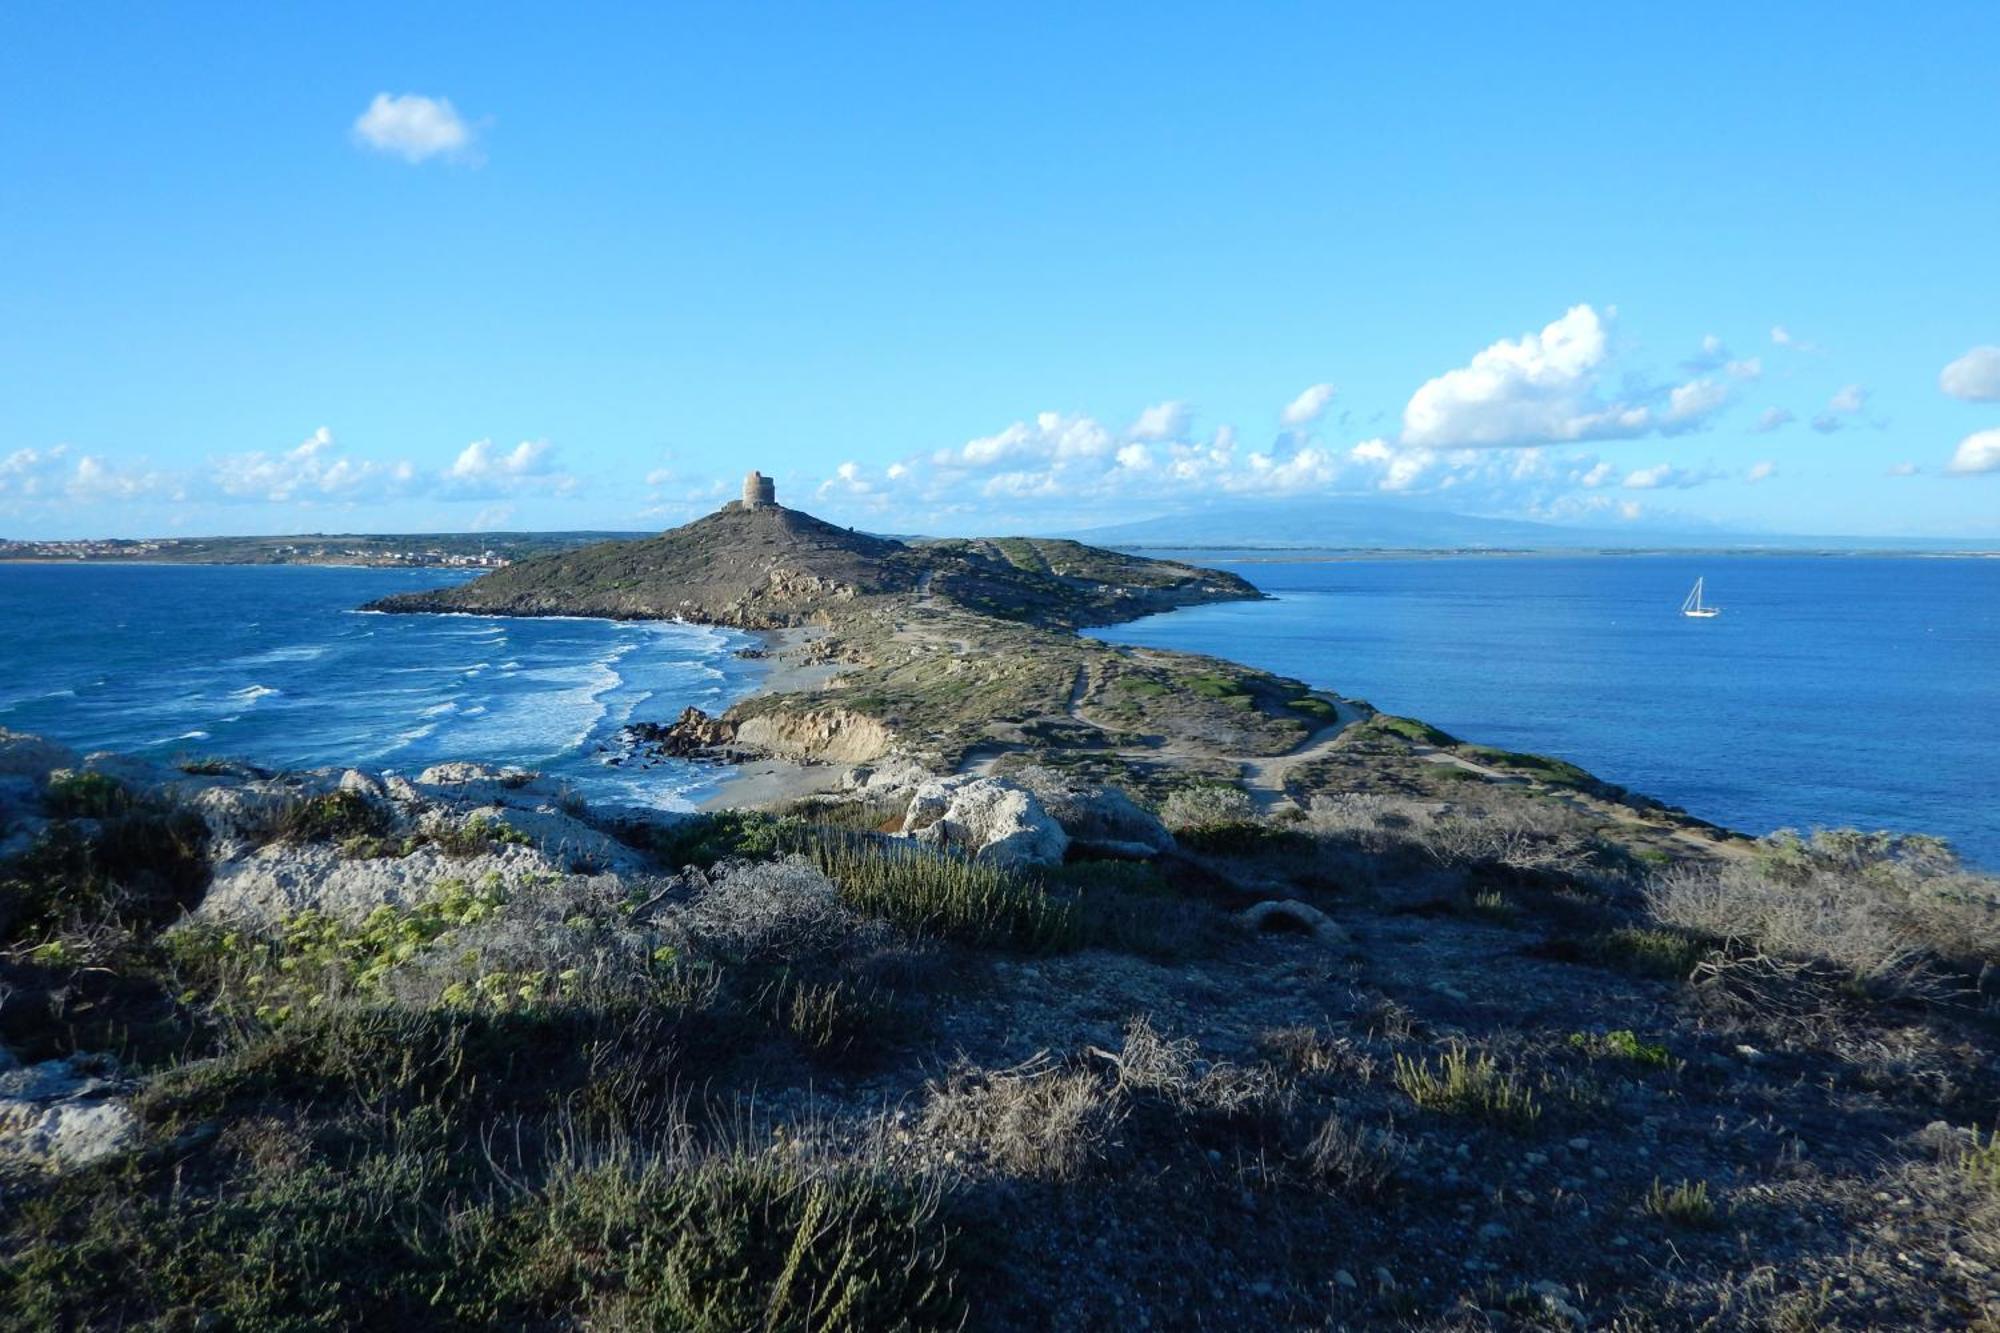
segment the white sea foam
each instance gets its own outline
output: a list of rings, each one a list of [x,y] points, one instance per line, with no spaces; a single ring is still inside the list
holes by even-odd
[[[254,684],[231,693],[231,698],[246,702],[253,702],[258,699],[269,696],[283,694],[280,689],[260,684]]]

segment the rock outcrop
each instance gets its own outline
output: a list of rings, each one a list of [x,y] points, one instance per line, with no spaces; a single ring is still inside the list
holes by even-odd
[[[1049,814],[1056,819],[1077,849],[1096,856],[1148,859],[1176,850],[1175,840],[1162,821],[1115,787],[1089,785],[1047,767],[1029,767],[1012,775],[1013,780],[1030,790]]]
[[[130,1090],[108,1057],[74,1056],[21,1067],[4,1050],[0,1050],[0,1166],[56,1171],[98,1162],[130,1147],[138,1137],[137,1120],[122,1098]]]
[[[963,776],[933,780],[919,787],[911,799],[904,820],[903,834],[927,845],[958,850],[998,865],[1013,867],[1060,864],[1069,845],[1069,837],[1029,789],[1003,779]]]

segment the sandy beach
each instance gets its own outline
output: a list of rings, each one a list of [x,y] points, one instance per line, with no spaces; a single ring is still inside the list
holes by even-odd
[[[835,787],[847,766],[831,763],[802,764],[788,759],[768,758],[732,766],[719,789],[700,803],[698,809],[769,808]],[[806,661],[807,647],[824,631],[802,628],[757,632],[768,653],[765,675],[751,696],[808,691],[820,687],[838,673],[838,664]]]

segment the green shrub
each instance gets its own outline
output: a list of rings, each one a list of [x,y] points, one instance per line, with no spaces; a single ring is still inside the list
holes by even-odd
[[[358,792],[340,790],[320,794],[288,803],[278,814],[272,832],[277,839],[290,842],[341,841],[358,838],[383,837],[390,833],[394,824],[389,813],[374,801]]]
[[[0,940],[38,937],[61,931],[88,933],[99,926],[135,929],[164,925],[198,902],[208,882],[207,827],[196,813],[178,808],[141,805],[104,819],[93,828],[60,821],[43,830],[26,851],[0,865]]]
[[[135,804],[132,794],[124,784],[107,775],[93,772],[67,771],[51,775],[43,793],[43,805],[52,817],[103,819],[124,813]]]
[[[1598,960],[1642,976],[1676,980],[1687,980],[1700,963],[1714,952],[1714,945],[1677,930],[1658,928],[1626,927],[1606,932],[1590,940],[1588,952]]]
[[[1411,742],[1442,748],[1458,744],[1456,738],[1441,730],[1414,719],[1386,714],[1378,714],[1369,719],[1368,726],[1380,732],[1385,732]]]
[[[1666,1046],[1642,1042],[1631,1030],[1620,1029],[1599,1034],[1578,1032],[1570,1035],[1568,1044],[1594,1058],[1615,1058],[1653,1067],[1666,1068],[1676,1063]]]

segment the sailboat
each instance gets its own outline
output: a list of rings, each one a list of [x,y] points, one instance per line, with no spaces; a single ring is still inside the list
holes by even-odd
[[[1684,600],[1681,609],[1681,615],[1696,618],[1712,618],[1720,614],[1720,608],[1703,605],[1704,578],[1698,577],[1692,589]]]

